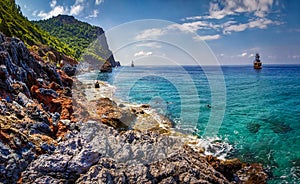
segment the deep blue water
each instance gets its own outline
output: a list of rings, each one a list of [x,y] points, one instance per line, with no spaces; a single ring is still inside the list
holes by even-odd
[[[300,183],[300,65],[280,66],[265,65],[263,69],[258,71],[249,66],[223,66],[220,71],[217,67],[202,68],[198,66],[149,66],[121,67],[115,70],[110,74],[99,74],[99,79],[105,80],[117,87],[115,96],[125,101],[136,103],[147,103],[160,112],[171,118],[175,122],[178,129],[195,133],[201,137],[207,135],[205,131],[211,120],[220,120],[220,123],[215,123],[212,127],[217,134],[212,136],[217,136],[233,145],[235,149],[230,156],[239,158],[247,162],[259,162],[271,169],[273,177],[268,183]],[[210,117],[213,111],[221,116],[221,119]],[[222,112],[222,100],[226,106]],[[216,98],[212,96],[216,93]]]

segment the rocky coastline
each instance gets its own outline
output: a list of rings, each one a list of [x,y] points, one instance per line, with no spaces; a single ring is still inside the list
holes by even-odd
[[[268,176],[262,165],[244,163],[237,159],[222,160],[210,155],[205,155],[204,148],[197,146],[200,140],[194,137],[177,132],[173,130],[171,121],[155,112],[147,105],[135,105],[124,103],[112,98],[109,84],[101,82],[101,89],[94,89],[91,83],[82,82],[73,76],[73,68],[78,63],[66,62],[68,67],[58,68],[46,62],[36,53],[27,49],[23,42],[16,38],[10,38],[0,33],[0,183],[266,183]]]

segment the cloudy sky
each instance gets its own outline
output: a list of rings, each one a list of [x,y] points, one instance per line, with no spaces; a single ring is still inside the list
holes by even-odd
[[[184,37],[177,34],[179,31],[183,34],[187,33],[192,39],[183,44],[182,49],[188,52],[192,49],[197,50],[204,45],[198,43],[205,41],[213,53],[221,64],[252,64],[254,53],[259,52],[264,63],[287,64],[300,64],[300,1],[296,0],[193,0],[186,1],[182,0],[65,0],[15,0],[21,7],[23,14],[30,20],[46,19],[59,14],[65,14],[72,15],[78,19],[101,27],[108,32],[114,30],[111,35],[115,38],[108,36],[109,40],[113,44],[112,40],[121,40],[125,37],[132,37],[129,45],[135,41],[142,40],[141,42],[137,42],[133,47],[128,46],[129,52],[125,52],[126,56],[121,54],[122,50],[116,55],[117,59],[124,60],[130,60],[142,57],[149,57],[154,56],[158,58],[168,57],[176,51],[171,49],[166,46],[166,42],[173,46],[177,44],[176,39],[182,43]],[[144,27],[139,21],[137,24],[131,22],[139,20],[144,24],[148,24],[144,19],[155,19],[157,20]],[[175,31],[177,31],[175,36],[164,39]],[[198,47],[189,48],[190,43]],[[186,64],[181,57],[179,63]],[[121,49],[114,46],[110,46],[114,49]],[[135,26],[135,28],[128,28],[128,26]],[[124,23],[130,23],[124,27]],[[128,33],[132,31],[136,34]],[[156,39],[160,41],[152,41]]]

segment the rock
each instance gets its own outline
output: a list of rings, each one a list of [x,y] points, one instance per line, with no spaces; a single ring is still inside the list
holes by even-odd
[[[101,98],[96,102],[97,114],[101,119],[102,122],[111,126],[118,129],[127,129],[134,121],[136,117],[134,113],[132,113],[128,110],[119,108],[116,103],[108,98]]]
[[[9,74],[5,65],[0,65],[0,79],[2,80],[6,80],[9,76]]]
[[[57,126],[57,122],[58,122],[60,118],[60,114],[58,112],[54,112],[56,113],[52,114],[52,124],[53,126]]]
[[[104,73],[105,72],[112,72],[112,66],[110,62],[106,61],[107,62],[103,62],[105,63],[101,66],[100,71]]]
[[[244,169],[242,169],[237,172],[237,177],[239,182],[242,183],[267,183],[268,176],[266,172],[264,170],[261,164],[251,164],[249,165],[242,168]]]
[[[116,61],[116,67],[122,66],[121,65],[119,61]]]
[[[70,64],[67,64],[63,66],[62,69],[69,77],[74,76],[76,72],[76,67],[71,66]]]
[[[61,98],[53,99],[52,100],[50,110],[50,112],[57,112],[59,113],[61,117],[59,118],[64,119],[69,119],[73,118],[71,117],[73,113],[72,99],[68,97],[59,97]]]
[[[40,91],[38,92],[45,96],[50,96],[54,98],[57,98],[59,96],[54,90],[50,89],[39,88],[38,90]]]
[[[8,146],[3,144],[3,129],[0,133],[0,182],[3,183],[16,183],[16,182],[19,178],[20,173],[24,170],[31,161],[35,158],[34,153],[31,149],[33,147],[29,144],[24,142],[20,139],[18,137],[14,137],[14,141],[17,146],[20,147],[22,146],[23,148],[15,150],[12,149]],[[7,138],[10,139],[10,137]]]
[[[151,107],[149,104],[143,104],[139,107],[147,109]]]
[[[58,70],[58,74],[60,75],[60,79],[62,82],[63,86],[68,87],[72,87],[73,83],[73,79],[69,77],[66,73],[61,70]]]
[[[25,107],[27,107],[29,105],[35,103],[24,94],[20,92],[18,95],[17,100],[19,104]]]
[[[100,156],[100,153],[92,150],[88,148],[84,148],[78,155],[76,155],[69,161],[68,166],[67,172],[74,173],[78,175],[85,172],[86,171],[99,160]]]
[[[259,130],[261,126],[260,124],[253,122],[249,123],[247,125],[248,130],[252,133],[257,133]]]
[[[40,122],[33,124],[30,130],[30,134],[40,134],[49,135],[53,135],[53,133],[49,125],[50,124],[48,124],[45,122]]]

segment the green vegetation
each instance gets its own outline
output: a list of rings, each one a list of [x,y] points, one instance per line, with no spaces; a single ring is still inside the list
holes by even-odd
[[[38,45],[46,45],[53,48],[59,52],[65,54],[69,56],[76,57],[77,55],[75,51],[66,44],[57,38],[52,36],[47,32],[41,29],[36,25],[35,25],[23,16],[19,6],[15,4],[15,0],[0,0],[0,31],[4,33],[6,36],[13,37],[17,37],[24,41],[27,46]]]
[[[90,24],[76,20],[73,16],[61,15],[46,20],[34,21],[30,21],[25,17],[23,16],[19,6],[15,2],[14,0],[0,0],[0,31],[4,33],[6,36],[19,38],[28,46],[38,45],[38,49],[42,46],[50,47],[59,52],[72,57],[83,60],[89,59],[104,63],[108,58],[114,62],[111,51],[109,50],[103,30],[99,27],[90,25]],[[47,52],[44,57],[51,59],[53,54]]]
[[[91,52],[91,48],[90,44],[94,42],[98,37],[104,33],[101,27],[93,26],[87,23],[76,20],[73,16],[61,15],[57,16],[46,20],[34,21],[33,23],[49,33],[53,36],[58,38],[65,43],[72,49],[75,51],[75,57],[78,58],[82,55],[83,52],[88,50],[89,53],[100,60],[102,60],[104,53],[108,51],[106,40],[100,44],[102,48],[96,48],[104,51],[100,53]],[[90,49],[84,50],[89,47]]]

